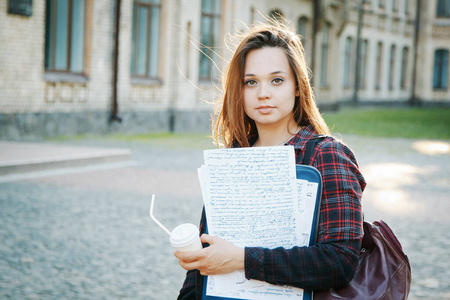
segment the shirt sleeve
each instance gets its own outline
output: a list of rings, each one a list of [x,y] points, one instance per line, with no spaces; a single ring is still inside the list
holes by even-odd
[[[201,299],[201,295],[200,298],[196,298],[197,288],[197,276],[198,270],[189,270],[191,271],[187,271],[185,280],[177,298],[177,300],[190,300]]]
[[[279,248],[271,249],[256,247],[245,247],[245,274],[247,279],[256,279],[275,284],[294,286],[309,290],[317,290],[343,286],[349,282],[354,276],[363,235],[361,197],[366,184],[363,177],[359,171],[356,160],[352,152],[348,147],[332,138],[327,138],[317,146],[317,150],[312,159],[312,165],[316,167],[322,175],[323,189],[318,232],[318,241],[315,246],[305,247],[294,247],[290,249]]]

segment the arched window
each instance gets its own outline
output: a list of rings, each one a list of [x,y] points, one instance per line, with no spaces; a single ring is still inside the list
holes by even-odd
[[[375,89],[378,90],[381,88],[382,68],[383,50],[383,46],[382,42],[378,42],[377,46],[376,61],[376,71],[375,78],[376,82],[375,83]]]
[[[406,77],[407,79],[408,58],[408,55],[409,51],[408,47],[404,47],[402,51],[401,71],[400,78],[400,87],[402,90],[406,89],[407,82]]]
[[[255,20],[255,10],[254,6],[251,6],[250,11],[251,20],[251,24],[253,24]]]
[[[199,76],[200,80],[210,80],[219,76],[218,71],[215,65],[218,63],[218,59],[217,50],[219,45],[220,37],[221,7],[221,0],[202,0],[201,15],[201,42],[200,49],[202,53],[200,55],[200,63]]]
[[[273,19],[275,19],[279,21],[282,21],[283,17],[283,12],[282,14],[281,10],[277,9],[273,9],[273,10],[269,12],[268,16]]]
[[[359,87],[361,88],[365,88],[366,86],[367,61],[368,53],[368,40],[366,39],[362,41],[361,42],[360,56],[359,67]]]
[[[396,46],[392,44],[390,51],[390,60],[389,69],[390,67],[389,74],[389,90],[393,90],[394,88],[395,65]]]
[[[309,31],[309,23],[307,18],[303,16],[304,17],[300,17],[297,22],[297,33],[300,34],[303,46],[306,50],[306,45],[308,37]]]
[[[324,87],[328,85],[328,63],[329,51],[330,43],[329,39],[330,33],[329,35],[331,24],[327,23],[323,26],[322,30],[321,51],[321,59],[320,80],[320,85]]]
[[[351,65],[353,49],[353,41],[352,37],[347,37],[345,43],[344,65],[343,84],[344,88],[348,88],[352,85],[350,85],[351,79],[350,80],[351,69],[352,71]]]
[[[449,57],[449,50],[443,49],[439,49],[435,51],[434,65],[433,80],[433,90],[447,90],[448,86],[448,79]]]

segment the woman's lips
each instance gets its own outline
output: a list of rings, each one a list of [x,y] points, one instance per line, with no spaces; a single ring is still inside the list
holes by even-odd
[[[267,114],[271,112],[273,112],[271,111],[275,108],[272,106],[261,106],[256,109],[262,114]]]

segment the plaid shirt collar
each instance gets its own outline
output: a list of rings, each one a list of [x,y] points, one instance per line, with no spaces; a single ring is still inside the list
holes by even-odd
[[[304,149],[308,140],[317,135],[312,126],[313,125],[310,125],[303,127],[287,142],[283,145],[290,145],[294,146],[294,149],[299,150],[300,150]],[[257,134],[253,134],[248,137],[248,141],[251,148],[257,140],[258,139],[258,135]]]
[[[288,141],[285,145],[290,145],[294,146],[294,149],[299,150],[303,150],[306,146],[307,141],[317,135],[312,126],[313,125],[309,125],[304,127],[296,134],[295,134],[293,138]]]

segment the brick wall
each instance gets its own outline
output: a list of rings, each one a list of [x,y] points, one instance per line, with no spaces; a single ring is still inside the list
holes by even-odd
[[[154,81],[136,82],[130,75],[133,0],[122,0],[120,22],[118,84],[117,86],[119,114],[123,119],[122,123],[112,124],[108,122],[112,107],[115,19],[115,1],[105,0],[86,0],[92,17],[87,44],[88,59],[86,80],[65,80],[44,72],[45,33],[45,1],[33,1],[33,14],[29,17],[7,14],[7,0],[0,0],[0,138],[23,138],[35,134],[39,136],[93,132],[123,131],[130,132],[177,130],[183,131],[202,130],[209,127],[210,102],[218,96],[220,85],[198,82],[201,0],[162,0],[161,12],[159,79]],[[361,101],[403,101],[409,97],[410,89],[399,91],[399,82],[402,46],[409,46],[408,75],[411,71],[413,48],[414,8],[405,17],[401,1],[396,12],[391,14],[389,5],[383,11],[374,3],[367,13],[361,38],[369,40],[366,88],[360,92]],[[343,14],[340,2],[324,1],[325,12],[324,19],[332,25],[330,35],[329,86],[320,88],[320,32],[317,37],[316,66],[314,72],[317,100],[320,107],[331,106],[352,96],[352,89],[344,89],[341,81],[345,37],[352,36],[356,42],[356,16],[354,7]],[[254,20],[264,21],[263,16],[276,7],[295,25],[299,17],[305,16],[312,20],[312,1],[236,0],[223,0],[222,15],[222,31],[224,40],[218,52],[223,59],[217,64],[222,72],[231,54],[224,43],[228,34],[244,28]],[[417,85],[421,99],[450,103],[449,91],[434,92],[431,88],[434,51],[436,47],[448,47],[450,20],[434,20],[435,0],[423,2],[423,24],[420,43]],[[383,39],[383,79],[382,88],[376,92],[374,85],[376,43]],[[389,48],[392,43],[397,44],[395,79],[395,90],[389,91],[387,87]]]
[[[0,112],[20,112],[39,111],[44,103],[44,91],[45,83],[43,79],[45,27],[44,20],[45,1],[33,1],[33,12],[32,16],[28,17],[7,13],[7,0],[2,0],[0,3]]]

